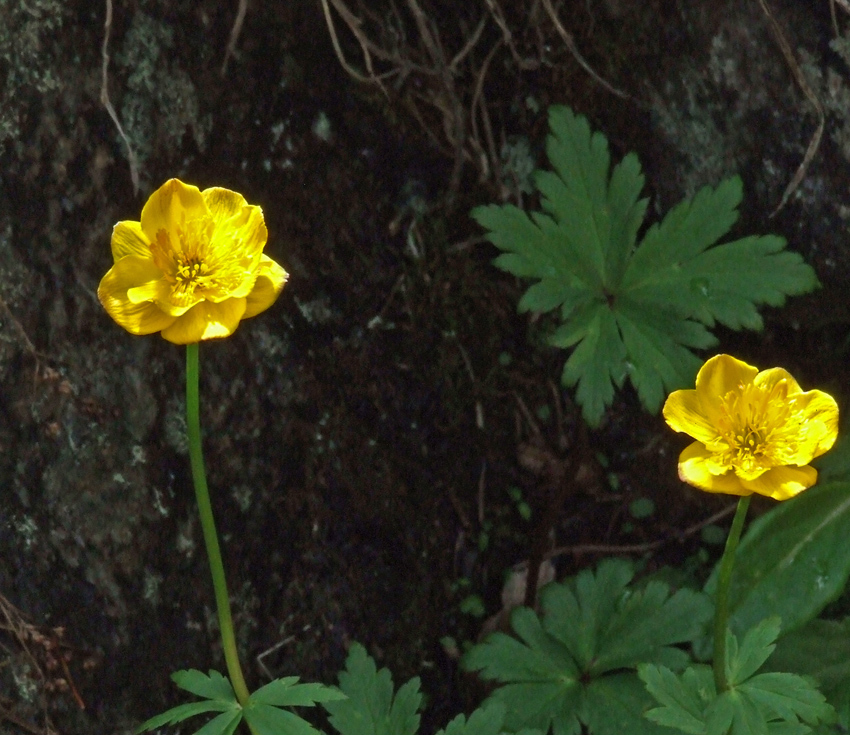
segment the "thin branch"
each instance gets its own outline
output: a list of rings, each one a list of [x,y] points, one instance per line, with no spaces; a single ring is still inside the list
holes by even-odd
[[[544,555],[544,561],[566,554],[578,555],[591,554],[640,554],[655,550],[674,540],[682,541],[696,534],[703,528],[731,515],[737,507],[737,503],[733,503],[719,511],[689,527],[676,536],[644,543],[627,545],[593,544],[583,544],[571,546],[564,546],[553,549]]]
[[[456,73],[458,64],[468,55],[477,43],[480,38],[486,24],[487,16],[483,15],[475,31],[461,50],[455,56],[449,64],[449,69],[452,73]]]
[[[530,70],[537,69],[540,65],[540,61],[535,59],[526,59],[522,58],[517,50],[513,41],[513,34],[506,22],[500,7],[495,0],[485,0],[486,3],[494,20],[501,30],[503,35],[503,39],[516,63],[520,70]]]
[[[321,0],[325,18],[335,52],[340,63],[350,76],[361,83],[375,83],[389,100],[389,95],[378,77],[374,72],[370,48],[371,44],[359,28],[359,21],[347,8],[343,3],[333,0],[335,9],[339,12],[346,24],[354,35],[361,47],[369,76],[364,76],[357,71],[347,62],[338,39],[332,15],[327,0]]]
[[[803,159],[792,179],[786,187],[779,204],[770,215],[771,218],[783,209],[792,193],[797,189],[818,149],[825,125],[825,114],[821,103],[807,82],[779,25],[764,0],[758,0],[770,23],[778,44],[788,64],[795,79],[806,96],[815,108],[818,116],[818,126],[811,139]]]
[[[477,78],[470,110],[470,116],[472,132],[472,139],[481,151],[484,158],[483,173],[487,176],[489,167],[498,180],[501,176],[501,169],[500,162],[496,148],[487,106],[483,98],[483,89],[484,79],[497,50],[501,47],[503,40],[499,39],[485,58],[482,64]],[[486,165],[487,156],[483,153],[475,113],[477,107],[480,112],[489,151],[490,163]]]
[[[579,52],[572,35],[563,27],[551,3],[551,0],[543,0],[543,4],[555,27],[565,44],[575,59],[586,72],[598,83],[613,94],[623,99],[633,100],[628,94],[614,87],[608,82],[600,76],[594,70]]]
[[[134,196],[138,196],[139,188],[139,178],[138,163],[130,142],[121,125],[116,112],[110,100],[108,92],[108,73],[109,59],[108,48],[112,19],[112,0],[106,0],[106,16],[104,26],[104,38],[102,48],[102,82],[100,100],[108,112],[127,148],[131,179],[133,186]]]
[[[239,5],[237,13],[231,32],[220,73],[223,78],[226,74],[229,59],[235,52],[237,42],[242,29],[247,10],[247,0],[239,0]]]

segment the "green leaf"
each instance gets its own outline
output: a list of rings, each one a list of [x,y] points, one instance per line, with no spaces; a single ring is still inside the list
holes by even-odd
[[[687,655],[673,645],[693,639],[711,615],[712,605],[704,594],[683,589],[671,595],[667,585],[651,581],[643,590],[630,587],[634,566],[623,560],[611,559],[603,561],[594,572],[587,569],[566,583],[547,585],[541,592],[542,617],[529,608],[517,608],[512,615],[512,626],[519,640],[498,632],[471,649],[461,663],[467,670],[479,670],[482,677],[504,683],[488,699],[506,706],[505,726],[512,732],[526,726],[546,731],[551,727],[556,735],[579,734],[582,723],[598,733],[618,732],[655,733],[658,727],[640,717],[650,700],[635,674],[622,671],[646,660],[683,666]]]
[[[660,582],[650,582],[643,590],[633,591],[625,588],[633,575],[633,566],[624,560],[610,559],[600,563],[595,575],[589,570],[582,571],[572,583],[547,586],[541,593],[541,603],[546,619],[546,629],[555,639],[564,643],[581,668],[595,674],[626,667],[635,667],[642,662],[657,662],[679,667],[685,664],[685,654],[673,645],[691,640],[699,635],[712,614],[712,605],[705,595],[686,589],[680,590],[671,596],[668,586]]]
[[[699,665],[689,668],[679,677],[669,668],[652,664],[641,664],[638,668],[638,675],[645,684],[648,691],[661,706],[645,712],[647,718],[661,725],[695,735],[704,735],[706,730],[704,711],[707,705],[716,698],[716,693],[712,669],[708,666]]]
[[[244,710],[244,717],[256,735],[320,735],[319,731],[303,719],[292,713],[266,704],[250,703]]]
[[[610,310],[604,308],[596,310],[593,318],[585,331],[582,342],[577,346],[565,364],[561,380],[565,385],[572,386],[578,384],[577,399],[582,406],[585,417],[591,425],[598,425],[603,415],[605,408],[613,399],[614,385],[621,386],[625,375],[625,365],[626,351],[619,334],[614,316]]]
[[[729,690],[717,694],[712,670],[707,665],[690,667],[680,677],[665,667],[643,665],[639,667],[639,675],[646,685],[648,691],[661,706],[647,711],[646,716],[657,723],[696,735],[767,735],[775,733],[806,733],[820,723],[835,721],[835,712],[812,682],[796,674],[784,673],[753,674],[771,654],[779,629],[778,619],[773,617],[748,632],[740,646],[735,636],[729,632],[727,640]]]
[[[784,671],[811,677],[817,681],[828,702],[841,713],[842,725],[846,728],[850,727],[850,617],[841,622],[815,619],[796,631],[780,638],[774,653],[767,663],[765,668],[771,671]]]
[[[286,677],[270,682],[250,695],[250,702],[275,706],[313,706],[319,702],[342,700],[347,697],[338,690],[318,683],[304,684],[297,684],[299,677]]]
[[[471,714],[468,721],[464,715],[460,714],[451,721],[444,730],[439,730],[436,735],[500,735],[506,711],[504,705],[497,703],[492,703],[476,710]]]
[[[207,712],[221,712],[240,711],[239,705],[221,701],[210,700],[198,701],[179,705],[149,719],[140,725],[134,732],[139,733],[155,729],[164,725],[175,724],[193,716]]]
[[[754,702],[761,705],[763,710],[771,711],[776,718],[791,722],[797,718],[810,725],[823,721],[828,721],[832,718],[833,710],[826,702],[824,695],[809,681],[798,675],[787,673],[778,672],[759,674],[737,688]]]
[[[233,712],[225,712],[207,723],[200,729],[194,735],[232,735],[235,731],[242,719],[243,713],[241,710]]]
[[[211,669],[208,676],[199,671],[193,669],[174,672],[171,677],[178,687],[202,698],[227,702],[236,702],[236,696],[228,679],[216,671]]]
[[[152,730],[167,724],[174,724],[193,716],[207,712],[220,712],[225,713],[215,718],[202,728],[203,735],[215,735],[232,733],[241,718],[241,708],[237,701],[229,680],[212,669],[208,676],[197,670],[181,670],[172,674],[171,678],[178,687],[198,696],[203,697],[204,701],[189,703],[177,706],[148,720],[137,728],[136,733]],[[235,722],[224,715],[228,713],[236,717]],[[207,732],[206,727],[212,728]]]
[[[793,498],[778,505],[752,523],[737,551],[735,568],[729,589],[730,627],[734,632],[745,631],[770,615],[780,616],[783,632],[790,632],[817,616],[824,607],[841,593],[850,575],[850,545],[846,542],[850,534],[850,483],[837,482],[816,486]],[[714,593],[718,571],[716,567],[705,588],[710,595]]]
[[[584,719],[592,735],[670,735],[669,730],[644,717],[644,713],[653,703],[651,697],[638,677],[634,672],[621,672],[593,679],[586,688],[583,705]]]
[[[775,616],[761,621],[757,626],[747,631],[739,650],[735,637],[727,629],[727,679],[733,686],[745,681],[754,675],[771,655],[775,648],[775,642],[779,635],[780,629],[780,619]]]
[[[393,698],[393,682],[390,672],[386,669],[377,670],[374,660],[368,656],[362,645],[356,643],[351,646],[345,669],[339,676],[341,690],[349,699],[342,701],[324,701],[323,706],[329,712],[331,725],[343,735],[414,735],[418,728],[420,719],[418,712],[422,698],[419,688],[419,678],[414,678],[401,687]]]
[[[468,720],[463,714],[457,715],[447,726],[444,730],[439,730],[435,735],[502,735],[506,708],[502,703],[490,702],[477,709],[470,715]],[[545,735],[541,730],[525,729],[517,731],[516,735]]]
[[[762,327],[759,305],[782,305],[786,296],[807,292],[818,286],[814,272],[797,254],[785,251],[785,241],[776,236],[754,236],[718,244],[736,222],[743,188],[737,177],[700,191],[693,199],[677,205],[637,243],[648,201],[639,197],[645,181],[636,155],[630,154],[612,169],[606,137],[591,130],[587,120],[565,107],[554,106],[549,109],[550,134],[546,149],[553,170],[534,173],[543,211],[527,214],[513,205],[477,207],[471,214],[487,231],[487,238],[503,252],[494,262],[501,269],[534,281],[520,301],[519,310],[542,312],[559,309],[563,323],[552,336],[552,345],[573,349],[562,374],[563,384],[575,388],[586,421],[597,426],[627,374],[645,407],[656,412],[666,392],[691,384],[699,362],[690,349],[707,347],[715,341],[707,329],[718,322],[734,329]]]

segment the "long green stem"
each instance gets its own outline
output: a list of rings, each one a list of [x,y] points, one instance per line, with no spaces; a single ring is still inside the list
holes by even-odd
[[[728,620],[728,600],[729,588],[737,549],[752,495],[741,496],[727,539],[723,556],[721,562],[716,591],[716,602],[714,624],[714,648],[713,669],[716,688],[719,694],[730,689],[726,674],[726,663],[727,653],[726,644]]]
[[[201,442],[199,411],[199,370],[198,343],[187,345],[186,382],[187,428],[191,467],[197,502],[213,582],[222,642],[228,673],[238,701],[244,707],[251,694],[246,685],[239,661],[225,576],[205,473]]]

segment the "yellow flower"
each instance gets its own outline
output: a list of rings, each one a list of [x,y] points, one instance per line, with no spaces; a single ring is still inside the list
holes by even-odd
[[[139,335],[161,332],[165,339],[178,344],[189,344],[208,339],[227,337],[235,331],[241,320],[258,314],[273,304],[288,277],[284,269],[263,253],[268,234],[260,207],[248,204],[242,195],[222,188],[199,189],[172,178],[151,195],[142,210],[141,221],[121,221],[114,227],[111,243],[114,265],[102,279],[98,289],[98,298],[110,316],[127,331]]]
[[[817,390],[803,392],[794,378],[784,369],[774,368],[763,371],[722,353],[710,359],[701,368],[696,379],[696,390],[676,390],[667,399],[662,413],[672,429],[688,434],[697,440],[686,448],[679,457],[679,475],[682,480],[705,491],[741,495],[756,493],[780,500],[791,498],[817,482],[817,470],[807,465],[811,460],[829,450],[836,440],[838,427],[838,407],[832,396]]]

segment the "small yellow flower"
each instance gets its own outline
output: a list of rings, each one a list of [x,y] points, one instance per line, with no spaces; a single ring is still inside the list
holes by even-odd
[[[817,390],[803,392],[794,378],[784,369],[774,368],[763,371],[722,353],[710,359],[701,368],[696,379],[696,390],[676,390],[667,399],[662,413],[672,429],[689,434],[696,440],[681,453],[678,467],[681,480],[709,492],[748,495],[756,493],[782,501],[794,496],[817,482],[817,471],[807,463],[829,450],[836,440],[838,427],[838,407],[832,396]]]
[[[268,234],[260,207],[248,204],[242,195],[222,188],[199,189],[172,178],[151,195],[142,210],[141,221],[121,221],[114,227],[111,243],[114,265],[102,279],[98,289],[98,298],[108,313],[121,327],[138,336],[160,332],[165,339],[177,344],[189,344],[208,339],[227,337],[235,331],[242,319],[254,316],[272,306],[288,277],[283,268],[263,253]]]

